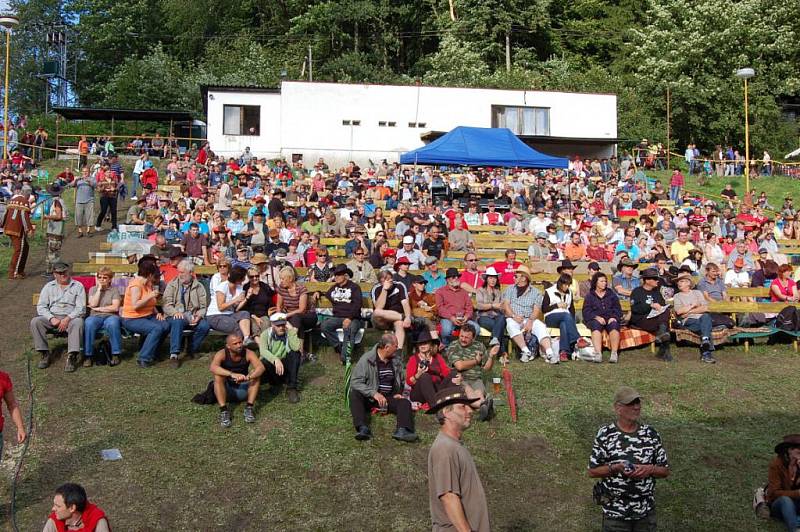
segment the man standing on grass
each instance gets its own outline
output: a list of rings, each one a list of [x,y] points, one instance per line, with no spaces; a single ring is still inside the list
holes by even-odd
[[[655,509],[654,490],[656,478],[666,478],[670,472],[666,453],[657,430],[639,422],[641,411],[641,395],[632,388],[623,385],[616,392],[614,398],[615,422],[600,428],[593,444],[588,471],[589,477],[601,479],[595,487],[595,501],[602,506],[603,516],[602,532],[655,532],[657,523]]]
[[[489,512],[484,490],[473,459],[461,440],[464,431],[470,426],[472,411],[471,404],[476,399],[469,398],[463,390],[457,387],[443,389],[436,394],[434,403],[428,413],[434,414],[441,427],[428,455],[429,499],[433,531],[486,532],[490,530]]]

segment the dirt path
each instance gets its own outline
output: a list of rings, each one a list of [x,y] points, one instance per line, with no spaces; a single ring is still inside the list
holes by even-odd
[[[45,269],[45,249],[43,245],[30,253],[26,269],[27,279],[11,281],[5,277],[5,269],[0,284],[0,362],[0,368],[11,375],[15,388],[15,393],[23,410],[23,416],[26,420],[29,407],[25,353],[32,348],[29,324],[36,312],[32,302],[32,296],[40,291],[47,280],[41,276]],[[69,263],[86,262],[90,251],[97,251],[108,233],[108,223],[100,234],[90,238],[84,237],[79,239],[74,224],[69,224],[62,250],[62,258]],[[34,391],[36,403],[41,407],[72,393],[68,380],[55,378]],[[21,447],[11,443],[15,431],[11,428],[3,434],[6,441],[2,466],[3,475],[10,481]],[[56,433],[65,427],[37,425],[28,456],[40,453],[43,442],[47,442],[49,436]],[[5,522],[8,518],[8,508],[4,502],[0,519]],[[60,358],[48,371],[58,372],[62,367]],[[124,220],[127,205],[119,209],[119,219]],[[8,483],[3,481],[0,493],[7,489]],[[6,413],[6,424],[11,423]],[[11,498],[4,495],[3,500],[7,501]],[[71,214],[73,206],[67,206]]]

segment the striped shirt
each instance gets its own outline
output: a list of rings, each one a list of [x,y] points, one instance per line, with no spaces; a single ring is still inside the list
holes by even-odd
[[[532,315],[535,307],[541,308],[543,297],[541,291],[531,285],[529,285],[526,291],[520,296],[517,295],[518,290],[516,285],[510,285],[503,293],[503,301],[508,301],[513,313],[526,318]]]
[[[295,293],[293,296],[289,290],[281,285],[278,285],[277,292],[281,297],[283,301],[283,312],[291,312],[299,308],[299,301],[302,295],[306,294],[307,291],[305,286],[299,284],[295,284]]]

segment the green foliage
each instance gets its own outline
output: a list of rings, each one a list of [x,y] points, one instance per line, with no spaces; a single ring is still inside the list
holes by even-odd
[[[781,105],[800,101],[800,49],[795,45],[800,29],[800,4],[773,0],[744,0],[732,3],[719,0],[453,0],[456,20],[450,18],[450,0],[277,0],[11,0],[22,20],[13,48],[13,107],[28,114],[43,110],[45,86],[37,77],[46,53],[44,34],[51,25],[70,20],[72,50],[79,51],[77,92],[82,105],[202,109],[198,84],[277,86],[284,71],[287,79],[305,79],[309,72],[308,55],[310,46],[315,80],[406,84],[421,80],[426,84],[615,93],[618,97],[618,136],[631,141],[644,137],[666,141],[666,87],[670,87],[673,146],[694,142],[706,149],[718,143],[743,144],[742,85],[732,74],[737,67],[752,66],[758,74],[750,83],[751,143],[755,151],[765,148],[778,155],[796,147],[797,124],[785,121]],[[510,46],[512,69],[506,70],[506,36]]]

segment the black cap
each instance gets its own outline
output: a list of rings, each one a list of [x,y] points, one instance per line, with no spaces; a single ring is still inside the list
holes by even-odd
[[[446,278],[459,277],[460,277],[460,274],[457,268],[455,268],[451,267],[446,270]]]
[[[411,283],[417,283],[426,284],[429,282],[424,277],[420,276],[413,276],[411,279]]]
[[[591,270],[595,270],[599,271],[600,270],[600,266],[599,263],[595,262],[590,262],[588,265],[588,269]]]

